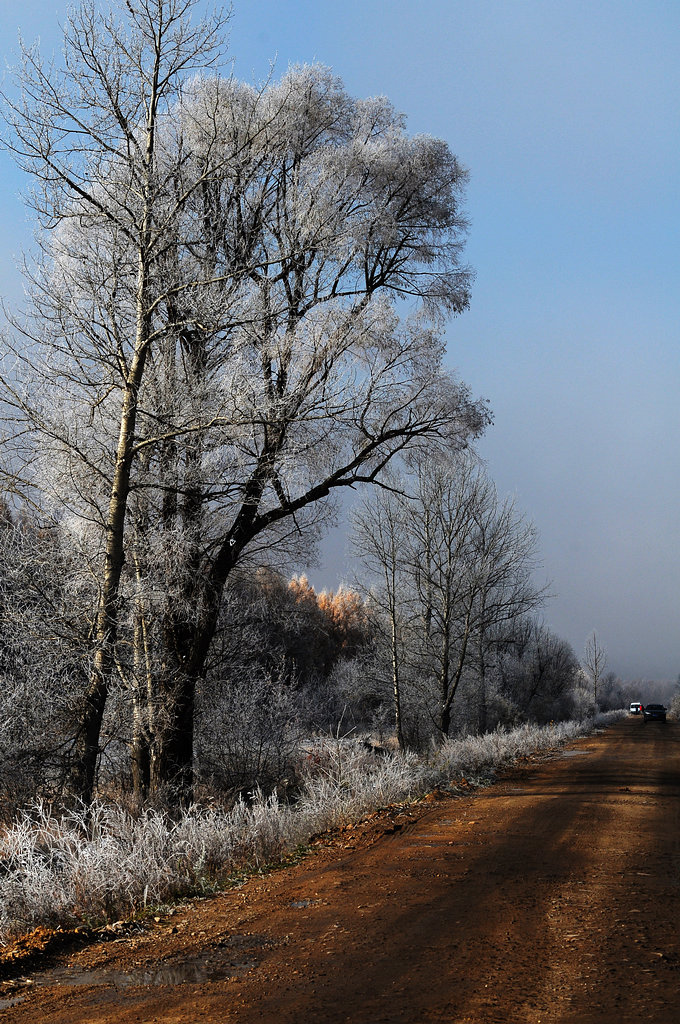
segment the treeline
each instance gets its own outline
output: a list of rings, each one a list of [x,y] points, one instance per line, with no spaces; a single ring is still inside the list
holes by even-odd
[[[447,610],[448,642],[442,628],[441,596],[423,582],[409,590],[406,548],[399,547],[394,572],[403,578],[396,601],[377,578],[366,588],[317,593],[304,577],[288,579],[271,567],[249,568],[234,576],[226,596],[209,664],[197,690],[192,720],[185,723],[192,736],[196,798],[232,801],[257,789],[294,797],[303,741],[320,733],[365,735],[369,743],[390,748],[398,735],[404,748],[422,751],[446,737],[484,732],[498,727],[585,717],[594,711],[592,689],[568,643],[551,633],[525,605],[540,599],[527,576],[526,550],[514,548],[515,570],[526,589],[512,616],[496,591],[482,587],[477,596],[486,609],[482,619],[459,594]],[[39,797],[60,801],[67,793],[76,734],[91,672],[90,616],[94,594],[67,539],[57,530],[44,528],[26,514],[16,518],[5,505],[0,518],[0,804],[5,815]],[[143,789],[146,766],[140,763],[139,734],[153,730],[165,710],[147,679],[137,676],[134,652],[121,643],[100,739],[97,773],[97,793],[137,806],[152,796]],[[446,727],[442,729],[442,651],[447,656],[447,687],[452,690]],[[366,545],[366,505],[355,522],[356,544]],[[621,696],[609,682],[601,687],[602,707]],[[451,562],[450,591],[463,580],[461,565]],[[513,523],[512,538],[522,522],[501,505],[502,519]],[[477,568],[489,583],[489,552]],[[151,798],[162,805],[173,802],[172,790]],[[373,506],[394,505],[394,493],[378,499]],[[469,561],[464,578],[470,588],[474,565]],[[490,609],[494,600],[503,613],[493,621]],[[136,623],[133,605],[129,627],[133,638]]]

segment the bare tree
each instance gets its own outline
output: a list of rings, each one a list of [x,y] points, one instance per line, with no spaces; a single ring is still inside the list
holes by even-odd
[[[593,690],[593,698],[596,710],[598,706],[598,693],[607,663],[607,653],[598,640],[595,630],[593,632],[586,642],[584,652],[584,667],[591,681]]]
[[[66,457],[66,473],[72,475],[73,458],[97,478],[97,501],[93,509],[81,474],[76,475],[90,515],[103,532],[98,602],[92,630],[93,674],[78,728],[73,781],[74,791],[88,801],[93,793],[100,729],[113,662],[119,622],[119,594],[125,556],[126,518],[134,460],[139,457],[138,419],[140,394],[152,348],[158,343],[159,278],[168,244],[168,227],[177,220],[186,197],[172,202],[172,168],[164,168],[160,153],[162,125],[179,96],[184,77],[218,60],[225,17],[219,13],[193,27],[188,17],[197,0],[131,0],[125,5],[126,25],[111,14],[99,14],[93,3],[85,3],[67,20],[64,38],[65,66],[44,65],[36,49],[23,48],[20,101],[5,98],[13,137],[9,147],[36,184],[31,202],[45,231],[56,229],[54,244],[48,234],[42,235],[43,276],[33,276],[36,319],[46,317],[44,334],[26,325],[23,331],[37,346],[14,348],[26,376],[4,376],[6,402],[16,410],[25,430],[34,431]],[[56,420],[51,410],[63,402],[72,416]]]
[[[599,690],[598,706],[603,711],[619,709],[624,707],[624,699],[622,681],[615,672],[610,671],[605,673],[601,680],[601,684]]]
[[[460,209],[467,175],[444,143],[425,137],[408,138],[401,118],[385,100],[354,101],[327,69],[295,68],[281,82],[258,89],[212,75],[186,82],[189,73],[209,70],[219,58],[223,15],[191,24],[197,0],[127,0],[120,21],[87,3],[66,24],[64,68],[44,67],[34,49],[24,52],[22,100],[9,102],[14,154],[36,182],[35,205],[44,228],[41,263],[30,270],[34,306],[13,347],[17,362],[2,373],[8,478],[61,519],[77,522],[98,596],[91,634],[94,667],[75,742],[73,789],[87,800],[93,792],[103,716],[113,673],[129,679],[136,696],[136,764],[152,791],[171,784],[184,800],[191,797],[194,704],[197,681],[206,676],[227,580],[243,559],[314,527],[329,498],[341,488],[376,481],[396,454],[422,443],[454,447],[484,427],[488,413],[441,366],[440,318],[467,307],[471,272],[459,261],[467,225]]]
[[[389,653],[390,677],[394,728],[399,748],[404,749],[406,745],[403,723],[402,702],[402,672],[405,660],[405,629],[407,617],[405,610],[406,584],[404,553],[406,536],[403,497],[399,492],[391,489],[382,491],[371,499],[366,499],[352,514],[352,543],[354,552],[361,560],[361,577],[378,585],[369,588],[370,602],[379,612],[377,621],[385,624],[385,637]]]
[[[464,674],[475,666],[481,674],[477,682],[484,687],[484,659],[479,660],[495,632],[536,607],[542,599],[542,591],[533,583],[536,537],[534,528],[519,515],[510,501],[501,502],[477,459],[468,453],[441,458],[434,454],[418,462],[410,481],[407,475],[400,491],[378,493],[357,517],[358,549],[367,558],[366,566],[377,581],[395,642],[392,646],[393,676],[399,674],[399,623],[411,622],[410,646],[418,651],[419,671],[433,684],[437,706],[431,713],[440,738],[449,735],[453,702]]]
[[[184,709],[155,740],[167,763],[160,776],[189,774],[191,702],[197,679],[206,674],[226,581],[241,559],[263,544],[269,547],[283,530],[308,531],[322,501],[339,488],[372,482],[404,447],[426,441],[454,447],[483,426],[486,412],[469,401],[466,391],[439,370],[440,342],[422,312],[451,309],[464,300],[465,271],[452,272],[451,232],[463,228],[456,210],[462,171],[443,149],[437,174],[430,142],[413,144],[395,132],[400,120],[384,104],[372,109],[367,129],[366,105],[350,99],[326,69],[304,67],[260,95],[232,86],[226,94],[218,82],[215,107],[229,124],[241,122],[244,98],[253,105],[247,123],[253,135],[250,180],[256,200],[232,183],[230,194],[246,205],[248,216],[236,210],[227,239],[230,245],[257,202],[258,236],[249,228],[241,246],[252,262],[240,285],[230,323],[208,338],[199,332],[185,341],[201,354],[190,362],[193,378],[186,379],[186,360],[164,361],[162,369],[181,374],[182,391],[194,401],[196,430],[172,441],[182,472],[175,489],[182,502],[162,502],[166,540],[182,539],[173,564],[174,578],[186,581],[184,589],[174,586],[164,614],[163,650],[169,672],[162,689],[166,711],[179,681]],[[412,294],[421,311],[401,324],[392,298]],[[193,99],[193,126],[203,120],[207,91]],[[408,174],[393,165],[395,149],[410,152]],[[157,481],[167,488],[167,468],[155,447]],[[450,211],[441,221],[441,200],[447,196]],[[380,240],[387,220],[391,224],[387,243]],[[393,129],[386,146],[386,123]],[[395,207],[394,189],[402,196]],[[431,244],[440,233],[441,247]]]
[[[494,487],[475,458],[462,458],[455,466],[433,463],[420,470],[417,498],[409,525],[411,573],[415,583],[425,645],[440,701],[435,722],[442,737],[449,734],[452,704],[465,670],[473,666],[476,652],[483,651],[492,631],[510,623],[539,605],[543,595],[534,582],[536,531],[516,510],[511,500],[501,502]]]

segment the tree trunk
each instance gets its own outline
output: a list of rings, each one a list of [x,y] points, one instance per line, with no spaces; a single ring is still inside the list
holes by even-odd
[[[110,678],[114,669],[114,654],[118,625],[118,596],[124,561],[124,530],[129,492],[139,384],[143,373],[145,348],[133,364],[123,404],[120,430],[106,532],[105,571],[93,637],[95,651],[90,682],[77,733],[71,773],[71,793],[88,805],[94,797],[101,728],[108,694]]]
[[[478,658],[479,682],[478,723],[478,730],[481,736],[486,734],[488,726],[488,712],[487,689],[486,671],[485,640],[484,619],[486,602],[482,598],[482,612],[480,616],[480,630],[478,644],[479,657]]]
[[[151,784],[151,754],[148,739],[135,716],[133,741],[131,754],[132,766],[133,794],[136,807],[142,807],[147,802]]]
[[[131,756],[134,799],[137,807],[141,807],[147,802],[150,786],[150,749],[149,745],[150,729],[153,722],[153,709],[150,705],[149,697],[151,682],[151,673],[148,654],[147,631],[147,623],[141,602],[136,617],[134,632],[134,644],[133,717],[133,734]],[[138,581],[140,574],[139,562],[136,562]]]
[[[101,727],[108,694],[109,683],[114,667],[114,651],[117,638],[120,584],[125,558],[124,546],[126,518],[135,442],[139,392],[144,373],[148,351],[149,321],[147,296],[149,269],[143,248],[140,248],[137,294],[135,353],[129,369],[121,412],[120,426],[107,519],[104,575],[93,637],[95,653],[90,683],[76,739],[71,777],[71,793],[88,805],[94,796]],[[149,231],[145,224],[145,237]]]
[[[405,742],[403,732],[401,709],[400,678],[399,665],[396,613],[393,609],[392,616],[391,643],[393,697],[393,701],[396,735],[400,751],[405,749]]]
[[[172,809],[187,808],[193,801],[194,789],[193,766],[194,738],[194,714],[196,679],[182,674],[165,688],[167,703],[151,742],[150,777],[149,797],[152,803]]]
[[[438,725],[440,733],[440,738],[442,742],[447,738],[448,738],[451,724],[451,708],[450,703],[446,702],[441,705]]]

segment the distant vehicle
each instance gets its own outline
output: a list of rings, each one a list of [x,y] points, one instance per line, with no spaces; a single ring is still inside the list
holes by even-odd
[[[629,710],[631,714],[637,715],[643,713],[643,705],[639,702],[631,702]]]
[[[644,707],[643,711],[644,721],[659,721],[666,722],[666,714],[667,710],[663,705],[657,704],[649,704]]]

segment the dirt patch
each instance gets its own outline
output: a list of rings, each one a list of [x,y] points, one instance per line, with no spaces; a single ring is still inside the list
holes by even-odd
[[[395,1022],[470,1022],[474,1024],[632,1022],[676,1023],[680,1016],[680,954],[677,925],[680,912],[680,725],[647,723],[631,717],[600,736],[577,742],[569,753],[516,767],[491,787],[468,797],[434,794],[429,802],[408,808],[390,808],[330,836],[317,837],[313,854],[295,866],[261,877],[214,898],[192,902],[151,923],[145,932],[45,950],[50,962],[40,971],[17,955],[13,978],[0,985],[0,1019],[17,1024],[125,1024],[129,1022],[273,1022],[287,1024]]]

